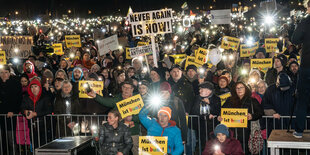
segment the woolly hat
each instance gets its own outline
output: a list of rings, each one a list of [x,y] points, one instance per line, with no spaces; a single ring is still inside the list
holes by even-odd
[[[171,95],[172,91],[170,84],[168,82],[164,82],[160,84],[160,91],[168,91]]]
[[[171,117],[171,109],[168,107],[162,107],[158,112],[158,116],[161,112],[162,113],[166,114],[169,118],[170,121]]]
[[[279,56],[278,54],[276,58],[275,56],[275,59],[279,59],[281,62],[282,66],[286,66],[287,62],[287,57],[285,55],[281,54],[279,54]]]
[[[214,90],[214,86],[211,82],[207,81],[205,82],[204,82],[200,84],[199,83],[199,88],[206,88],[212,91]]]
[[[260,52],[262,52],[266,58],[266,49],[261,47],[257,49],[255,53],[255,55]]]
[[[197,71],[197,67],[194,65],[189,65],[188,67],[187,65],[186,72],[190,71],[189,70],[189,69],[193,69],[196,73]]]
[[[277,86],[281,88],[282,86],[282,88],[291,86],[292,83],[290,77],[284,72],[280,72],[277,78]]]
[[[218,132],[219,133],[225,134],[228,138],[229,134],[228,127],[223,124],[219,124],[219,126],[218,124],[214,130],[215,137],[216,135],[217,137]]]
[[[218,78],[218,82],[222,79],[224,79],[227,83],[228,86],[229,82],[226,76],[222,75]]]

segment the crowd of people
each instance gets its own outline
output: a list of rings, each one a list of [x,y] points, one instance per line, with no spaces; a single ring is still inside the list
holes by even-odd
[[[235,27],[217,26],[212,26],[205,24],[206,17],[201,20],[194,21],[191,27],[180,34],[179,32],[157,36],[156,40],[159,45],[156,63],[153,54],[128,59],[123,49],[112,51],[104,55],[99,55],[96,42],[89,36],[80,36],[84,40],[81,48],[72,48],[66,51],[64,55],[48,54],[44,51],[40,51],[24,60],[22,64],[11,63],[1,66],[0,73],[0,114],[5,114],[1,118],[1,132],[2,140],[5,136],[9,141],[2,141],[3,152],[8,151],[6,145],[14,145],[14,137],[16,130],[16,119],[15,114],[22,114],[28,121],[33,120],[34,124],[28,123],[29,128],[34,129],[34,147],[37,147],[54,138],[51,134],[50,124],[45,122],[52,122],[46,115],[70,114],[89,115],[107,115],[107,123],[100,125],[98,138],[101,154],[138,154],[139,135],[168,136],[168,154],[176,155],[185,152],[190,155],[197,151],[198,139],[201,143],[203,154],[221,155],[226,154],[248,154],[253,153],[248,144],[251,134],[251,123],[258,121],[260,125],[261,136],[265,141],[273,129],[285,129],[290,126],[289,119],[281,119],[281,116],[289,116],[294,113],[295,93],[300,63],[298,59],[302,55],[301,63],[304,67],[308,67],[307,56],[300,53],[307,47],[301,45],[299,34],[293,32],[298,22],[296,18],[291,17],[290,22],[279,25],[282,29],[268,32],[257,29],[251,30],[251,34],[255,41],[259,41],[259,47],[252,56],[244,58],[239,56],[240,50],[223,50],[222,55],[230,56],[229,59],[223,59],[216,64],[208,62],[200,66],[186,64],[186,57],[178,63],[173,55],[182,54],[186,56],[195,56],[195,51],[200,47],[210,50],[220,48],[222,36],[228,36],[246,39],[247,31]],[[221,123],[221,108],[239,108],[248,109],[248,128],[229,128]],[[57,134],[61,137],[73,135],[78,125],[77,132],[91,133],[91,126],[81,124],[88,124],[71,116],[64,119],[57,119]],[[131,97],[139,93],[144,101],[144,106],[139,114],[122,118],[115,103]],[[103,81],[104,85],[101,96],[93,90],[87,91],[88,98],[79,98],[79,82],[84,80],[91,81]],[[150,42],[149,37],[132,37],[130,29],[121,28],[105,35],[126,36],[127,47],[136,47],[139,42]],[[250,59],[272,58],[272,67],[265,72],[259,68],[251,68]],[[265,43],[265,38],[280,38],[278,45],[278,51],[266,52]],[[33,36],[35,44],[49,41],[50,37],[35,37],[49,35],[39,31]],[[203,33],[207,27],[212,30],[212,34]],[[262,119],[262,116],[272,116],[273,120]],[[223,100],[222,95],[229,93],[230,97]],[[86,121],[99,121],[93,118]],[[140,131],[141,125],[145,131]],[[187,117],[196,115],[200,117]],[[308,15],[305,20],[309,19]]]

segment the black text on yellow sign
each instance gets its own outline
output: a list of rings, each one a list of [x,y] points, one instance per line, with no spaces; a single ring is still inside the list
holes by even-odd
[[[277,48],[278,41],[279,43],[279,38],[266,38],[265,41],[265,48],[267,53],[275,52],[279,51],[278,46]]]
[[[79,98],[91,98],[91,97],[87,95],[86,89],[87,85],[88,84],[92,90],[93,90],[98,94],[101,96],[103,96],[102,92],[104,85],[103,81],[79,81]]]
[[[247,127],[247,121],[248,109],[236,108],[222,108],[221,111],[221,116],[223,120],[222,119],[221,124],[223,124],[227,126],[228,127],[245,128]]]
[[[0,51],[0,65],[2,65],[6,64],[6,55],[5,51]]]
[[[231,49],[235,51],[237,51],[239,47],[240,41],[240,39],[238,38],[226,36],[224,36],[221,43],[221,48],[226,49],[226,50]]]
[[[243,44],[240,46],[240,57],[249,57],[255,55],[255,52],[258,48],[259,47],[259,43],[257,42],[255,42],[255,43],[251,45]]]
[[[207,49],[202,48],[198,48],[198,50],[195,56],[195,62],[201,65],[205,64],[207,60],[205,59],[207,59],[207,55],[208,53]]]
[[[80,35],[66,35],[65,38],[66,46],[67,48],[76,47],[81,47],[81,42]]]
[[[122,117],[123,118],[124,118],[131,115],[139,114],[140,110],[143,108],[144,104],[142,98],[140,94],[136,95],[121,101],[117,103],[116,104],[119,111]]]
[[[251,59],[251,66],[252,70],[254,68],[256,68],[265,73],[267,72],[268,68],[271,68],[272,66],[272,62],[273,64],[272,58],[267,58],[263,59]]]
[[[131,48],[126,47],[126,59],[132,59],[130,55],[130,51],[128,50]]]
[[[160,136],[139,136],[139,155],[144,155],[148,154],[155,155],[162,155],[167,153],[167,149],[168,137]]]
[[[191,65],[195,65],[197,68],[201,66],[201,65],[195,62],[195,57],[191,56],[187,56],[185,64],[185,71],[187,67],[187,66]]]
[[[63,55],[64,54],[62,46],[62,43],[56,43],[52,45],[53,50],[54,48],[54,53],[57,55]]]
[[[149,45],[149,42],[138,42],[137,44],[138,48],[140,46],[144,46]]]

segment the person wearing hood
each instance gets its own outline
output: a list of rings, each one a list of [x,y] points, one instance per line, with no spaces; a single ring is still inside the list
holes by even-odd
[[[158,120],[157,120],[153,118],[152,119],[148,117],[149,109],[153,108],[151,107],[153,106],[144,106],[141,111],[140,110],[139,117],[140,121],[147,130],[147,135],[150,136],[164,136],[168,137],[168,142],[167,146],[168,148],[167,153],[173,155],[181,155],[183,152],[184,148],[182,142],[181,133],[180,129],[176,126],[176,122],[172,120],[171,121],[172,110],[168,107],[162,107],[157,113]]]
[[[86,51],[86,52],[83,53],[82,58],[82,65],[86,68],[90,70],[91,68],[91,67],[96,63],[91,60],[93,59],[90,59],[90,53]]]
[[[44,116],[52,113],[52,102],[49,96],[44,94],[42,94],[42,88],[41,83],[38,78],[33,78],[30,83],[28,89],[28,94],[23,97],[23,100],[21,106],[22,113],[25,115],[28,120],[33,119],[34,125],[32,128],[34,129],[33,134],[34,132],[34,139],[33,139],[35,143],[34,148],[36,148],[42,145],[46,142],[46,138],[48,140],[53,137],[45,137],[49,135],[50,130],[50,126],[49,128],[50,123],[44,123],[45,121]],[[46,122],[49,122],[48,118],[46,118]],[[45,129],[47,129],[47,135],[45,133]],[[29,124],[31,125],[30,121]]]
[[[265,76],[265,80],[268,85],[272,85],[272,84],[276,83],[277,77],[278,74],[283,71],[286,72],[287,58],[285,55],[281,54],[278,55],[278,56],[274,58],[274,61],[273,68],[268,69],[268,71],[267,71]]]
[[[165,74],[163,69],[155,67],[151,69],[150,73],[150,77],[151,81],[150,86],[149,88],[150,92],[158,92],[159,90],[160,85],[164,80],[165,82],[164,74]]]
[[[218,124],[214,130],[214,138],[210,139],[206,144],[203,152],[202,155],[244,155],[241,145],[239,141],[233,137],[232,132],[229,131],[228,127],[223,124]]]
[[[73,93],[74,95],[78,95],[79,91],[79,82],[81,79],[82,81],[84,77],[82,68],[78,67],[76,67],[73,69],[71,81],[73,88],[72,87]]]
[[[299,68],[299,65],[297,61],[293,61],[289,64],[288,69],[288,74],[292,81],[295,86],[297,85],[297,80]]]
[[[23,68],[24,73],[26,73],[29,79],[33,78],[34,76],[38,76],[35,72],[35,67],[33,63],[30,61],[28,60],[24,63]]]

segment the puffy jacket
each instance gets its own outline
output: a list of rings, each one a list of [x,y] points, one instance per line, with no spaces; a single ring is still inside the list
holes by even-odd
[[[127,126],[120,122],[119,122],[118,126],[115,130],[113,127],[107,123],[106,123],[100,128],[99,135],[99,140],[100,150],[102,155],[115,155],[118,153],[116,152],[121,152],[125,155],[128,155],[130,150],[132,147],[133,143],[130,132]]]
[[[147,108],[143,108],[140,112],[139,114],[139,118],[144,127],[147,129],[147,135],[152,136],[164,136],[168,137],[168,151],[167,153],[174,155],[181,155],[184,149],[182,142],[181,133],[180,129],[176,127],[176,123],[175,122],[170,120],[169,123],[168,127],[162,128],[158,122],[154,119],[151,119],[147,117],[148,112],[149,112]]]

